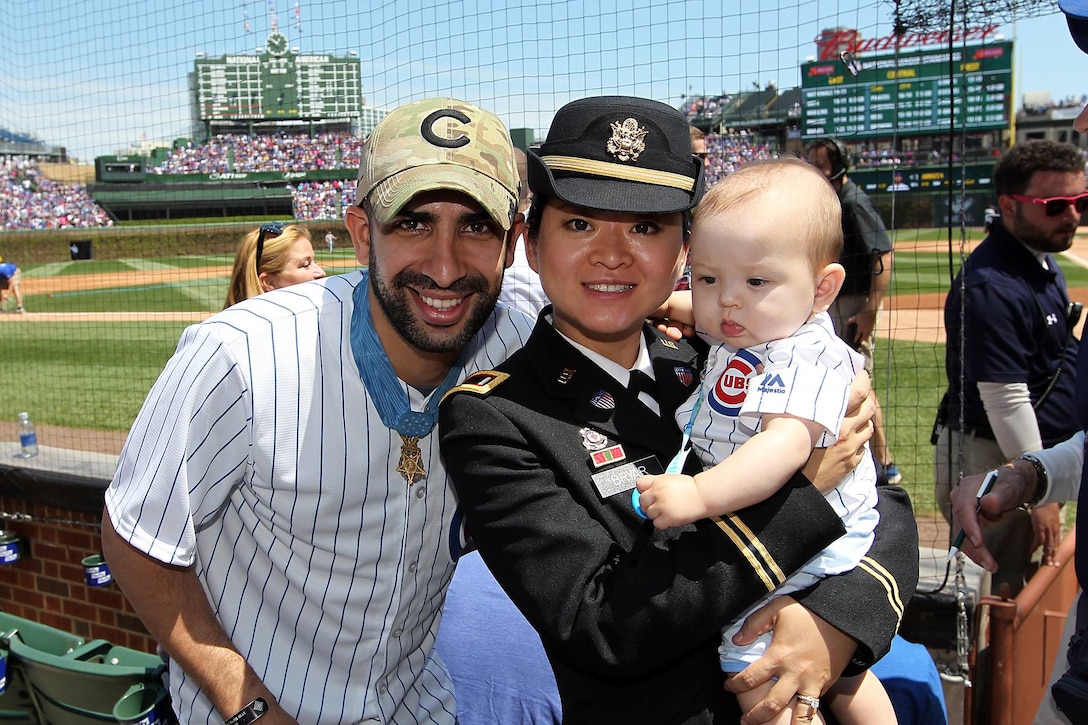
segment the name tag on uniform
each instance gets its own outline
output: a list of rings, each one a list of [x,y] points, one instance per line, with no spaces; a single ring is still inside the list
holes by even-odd
[[[592,480],[601,498],[607,498],[619,493],[627,492],[635,488],[635,483],[639,477],[646,475],[659,474],[664,472],[654,455],[636,461],[625,463],[592,474]]]

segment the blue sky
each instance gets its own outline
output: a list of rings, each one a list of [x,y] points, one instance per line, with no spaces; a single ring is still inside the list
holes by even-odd
[[[363,92],[370,105],[389,106],[428,95],[451,94],[495,110],[511,128],[529,127],[543,133],[555,108],[576,97],[616,93],[647,96],[676,105],[684,94],[736,92],[774,79],[781,88],[799,85],[798,65],[816,52],[813,40],[821,28],[856,27],[867,37],[883,37],[892,31],[892,4],[858,0],[764,0],[744,3],[715,0],[337,0],[253,0],[96,0],[80,4],[53,0],[5,0],[0,5],[0,23],[5,39],[0,51],[0,126],[37,136],[83,160],[112,153],[145,139],[168,142],[190,134],[187,81],[196,54],[253,53],[271,30],[273,21],[303,53],[357,54],[362,61]],[[1049,91],[1054,98],[1088,93],[1088,58],[1074,46],[1055,1],[1053,13],[1003,26],[1002,35],[1015,41],[1016,107],[1026,91]]]

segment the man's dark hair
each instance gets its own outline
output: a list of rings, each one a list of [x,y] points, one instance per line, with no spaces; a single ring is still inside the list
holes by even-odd
[[[1043,140],[1030,140],[1015,145],[1002,156],[996,165],[993,180],[994,189],[997,196],[1012,194],[1023,194],[1031,182],[1033,173],[1044,171],[1085,173],[1085,158],[1079,148],[1074,145]]]

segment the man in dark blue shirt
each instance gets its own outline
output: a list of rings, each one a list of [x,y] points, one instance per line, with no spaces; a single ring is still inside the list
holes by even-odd
[[[961,477],[997,467],[1018,456],[1063,441],[1078,430],[1074,393],[1077,347],[1073,334],[1074,318],[1065,279],[1053,255],[1070,248],[1086,200],[1074,201],[1085,190],[1084,157],[1076,146],[1045,141],[1027,141],[1005,152],[995,168],[994,183],[1000,214],[985,239],[968,258],[953,283],[945,304],[946,365],[949,387],[943,426],[939,427],[934,462],[937,501],[947,519],[949,515],[949,490]],[[1006,582],[1014,597],[1036,570],[1031,556],[1042,544],[1044,560],[1052,556],[1060,536],[1057,504],[1036,508],[1031,514],[1018,511],[986,529],[986,545],[999,564],[990,589],[995,595]]]

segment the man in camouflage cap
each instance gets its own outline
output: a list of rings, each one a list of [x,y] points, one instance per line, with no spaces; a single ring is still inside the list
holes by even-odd
[[[380,223],[386,223],[414,196],[428,191],[443,190],[461,191],[478,201],[504,230],[510,230],[518,199],[518,175],[509,134],[497,117],[468,103],[446,98],[420,101],[400,107],[375,128],[364,147],[356,195],[357,200],[370,199]]]
[[[466,375],[493,366],[522,344],[532,329],[528,318],[494,306],[503,274],[524,221],[516,212],[518,177],[509,134],[496,116],[465,102],[444,98],[411,103],[394,110],[376,127],[364,150],[357,199],[345,218],[360,263],[369,269],[276,290],[245,301],[189,329],[138,416],[108,494],[102,544],[117,580],[151,633],[171,656],[171,698],[180,722],[283,723],[455,723],[456,705],[449,675],[433,650],[442,600],[465,539],[433,431],[439,398]]]

